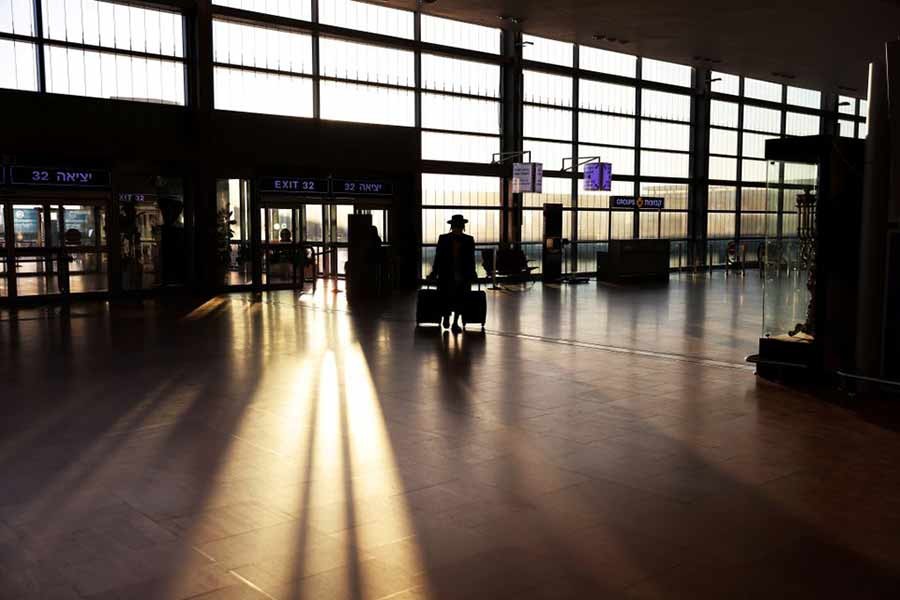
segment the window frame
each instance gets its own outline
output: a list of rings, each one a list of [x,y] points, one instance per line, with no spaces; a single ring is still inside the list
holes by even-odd
[[[121,5],[176,15],[180,18],[181,36],[181,46],[180,53],[171,55],[149,51],[115,47],[53,38],[46,33],[47,23],[44,0],[32,0],[33,14],[33,32],[29,34],[9,32],[0,32],[0,40],[30,44],[34,46],[36,54],[35,58],[37,89],[24,91],[95,98],[108,101],[127,102],[137,102],[153,104],[172,104],[161,99],[109,98],[102,96],[64,92],[49,92],[48,73],[51,69],[48,48],[59,48],[104,56],[137,58],[180,66],[182,73],[182,89],[179,95],[183,102],[180,106],[184,108],[190,107],[189,71],[191,55],[189,49],[186,14],[175,5],[154,4],[150,7],[139,3],[120,2]]]

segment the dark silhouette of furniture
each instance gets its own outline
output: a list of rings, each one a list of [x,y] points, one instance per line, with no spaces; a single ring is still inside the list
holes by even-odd
[[[667,280],[669,275],[670,245],[668,240],[647,239],[649,240],[610,240],[608,244],[608,251],[597,251],[597,274],[598,280],[617,281],[628,279],[648,279]]]

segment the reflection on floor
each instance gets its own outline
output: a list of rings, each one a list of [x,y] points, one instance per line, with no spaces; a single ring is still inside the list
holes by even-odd
[[[382,315],[347,310],[344,295],[321,285],[315,297],[289,294],[220,296],[198,306],[89,304],[0,315],[0,369],[4,415],[0,425],[0,596],[6,598],[250,599],[639,598],[886,598],[900,587],[900,441],[896,432],[835,405],[755,379],[746,368],[564,344],[522,336],[471,331],[459,336],[412,327],[407,304]],[[590,287],[491,296],[490,326],[585,339],[619,326],[605,324],[582,296],[598,294]],[[674,350],[702,348],[702,336],[737,348],[741,329],[709,324],[693,332],[695,346],[677,347],[676,335],[687,327],[674,315],[691,313],[690,291],[676,282],[669,292],[668,319],[655,322],[650,308],[635,311],[635,335],[653,332]],[[562,304],[560,324],[552,325],[560,299],[578,294],[578,302]],[[727,282],[712,297],[731,298]]]
[[[17,287],[17,295],[22,296],[33,296],[53,294],[59,294],[59,278],[56,274],[49,276],[35,275],[19,276],[16,281]],[[106,273],[88,273],[84,274],[69,274],[70,293],[102,292],[108,290],[108,277]]]
[[[503,285],[501,291],[488,291],[489,319],[487,330],[498,333],[515,334],[573,342],[743,364],[747,355],[756,352],[762,328],[763,281],[757,271],[748,271],[746,275],[721,272],[710,274],[673,274],[669,283],[617,284],[591,282],[581,285],[543,285],[539,283]],[[412,314],[415,297],[411,295],[397,300],[389,313],[390,318],[406,319]],[[315,302],[307,296],[303,302]]]

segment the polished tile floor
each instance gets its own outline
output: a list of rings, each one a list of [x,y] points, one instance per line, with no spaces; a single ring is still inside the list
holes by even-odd
[[[322,285],[314,297],[281,293],[218,297],[202,304],[76,305],[66,312],[51,308],[0,314],[0,598],[242,599],[671,598],[893,598],[900,587],[900,433],[863,411],[758,380],[740,361],[758,334],[750,279],[674,279],[669,289],[542,288],[491,295],[488,332],[456,336],[412,327],[410,298],[401,297],[388,310],[364,311]]]

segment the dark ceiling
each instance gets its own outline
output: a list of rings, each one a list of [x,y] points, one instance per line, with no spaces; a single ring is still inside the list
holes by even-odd
[[[744,0],[738,2],[655,0],[438,0],[424,5],[423,12],[494,26],[507,26],[497,17],[504,15],[520,18],[522,31],[528,33],[697,66],[705,65],[696,56],[720,60],[714,69],[828,91],[840,90],[851,95],[865,95],[868,62],[883,54],[884,42],[900,37],[900,0]],[[383,4],[407,8],[415,7],[415,0],[385,0]],[[627,40],[628,44],[595,41],[594,34]],[[794,79],[773,74],[788,74]]]

